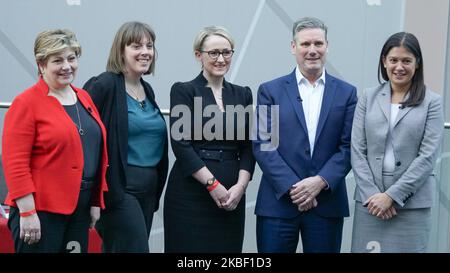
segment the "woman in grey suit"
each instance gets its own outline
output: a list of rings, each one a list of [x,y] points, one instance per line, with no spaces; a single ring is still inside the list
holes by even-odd
[[[355,199],[355,211],[353,227],[352,252],[426,252],[431,221],[430,214],[435,187],[435,177],[433,171],[443,132],[443,114],[441,97],[425,87],[423,73],[423,60],[419,42],[412,33],[400,32],[389,37],[382,49],[379,60],[378,78],[381,85],[367,90],[360,97],[355,111],[351,141],[351,160],[356,182]]]

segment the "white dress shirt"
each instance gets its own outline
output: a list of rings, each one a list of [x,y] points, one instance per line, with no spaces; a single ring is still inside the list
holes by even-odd
[[[390,120],[389,129],[386,142],[385,151],[383,162],[383,172],[387,172],[390,173],[394,172],[395,168],[395,156],[393,146],[393,142],[392,133],[393,129],[401,104],[397,104],[391,103]]]
[[[325,84],[325,71],[323,71],[321,76],[312,84],[303,76],[298,67],[296,69],[296,79],[298,84],[299,94],[301,98],[302,102],[303,110],[307,127],[310,147],[310,155],[313,155],[317,127],[320,115]]]

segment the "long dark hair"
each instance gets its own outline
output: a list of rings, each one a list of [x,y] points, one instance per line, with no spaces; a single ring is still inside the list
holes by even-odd
[[[404,47],[408,51],[416,57],[416,63],[417,67],[414,75],[412,79],[412,83],[409,92],[409,97],[406,101],[401,103],[403,107],[410,107],[419,105],[423,102],[425,95],[426,87],[424,83],[423,66],[423,61],[421,49],[417,38],[413,34],[405,32],[398,32],[389,37],[385,43],[381,51],[379,60],[378,75],[378,80],[380,84],[389,80],[386,69],[383,64],[383,60],[389,52],[393,47]]]

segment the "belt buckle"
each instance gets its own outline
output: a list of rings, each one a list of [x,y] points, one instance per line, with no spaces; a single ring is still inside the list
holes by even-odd
[[[206,150],[202,149],[200,151],[202,155],[205,159],[218,160],[216,161],[222,162],[223,160],[223,152],[222,150],[216,151],[210,150]]]
[[[202,158],[209,159],[213,159],[213,153],[204,149],[202,149],[201,151],[200,149],[201,156]]]

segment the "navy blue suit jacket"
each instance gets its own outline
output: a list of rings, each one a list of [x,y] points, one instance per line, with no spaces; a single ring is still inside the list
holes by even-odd
[[[289,196],[289,190],[292,185],[305,178],[317,175],[321,176],[327,181],[329,188],[323,191],[317,196],[318,206],[312,209],[320,215],[326,217],[342,217],[349,216],[348,200],[345,182],[345,178],[351,168],[350,161],[350,142],[353,117],[357,99],[357,93],[355,87],[326,73],[324,93],[316,135],[313,154],[311,156],[309,142],[303,109],[294,71],[290,74],[260,85],[257,98],[257,110],[263,105],[279,105],[279,122],[272,111],[268,111],[268,130],[271,130],[270,121],[279,127],[279,144],[273,151],[263,151],[260,145],[266,145],[274,139],[262,140],[260,131],[257,139],[253,141],[253,151],[256,159],[263,173],[259,189],[255,211],[257,215],[270,217],[291,218],[297,216],[300,212]],[[259,122],[261,115],[254,123],[261,129],[265,125]]]

